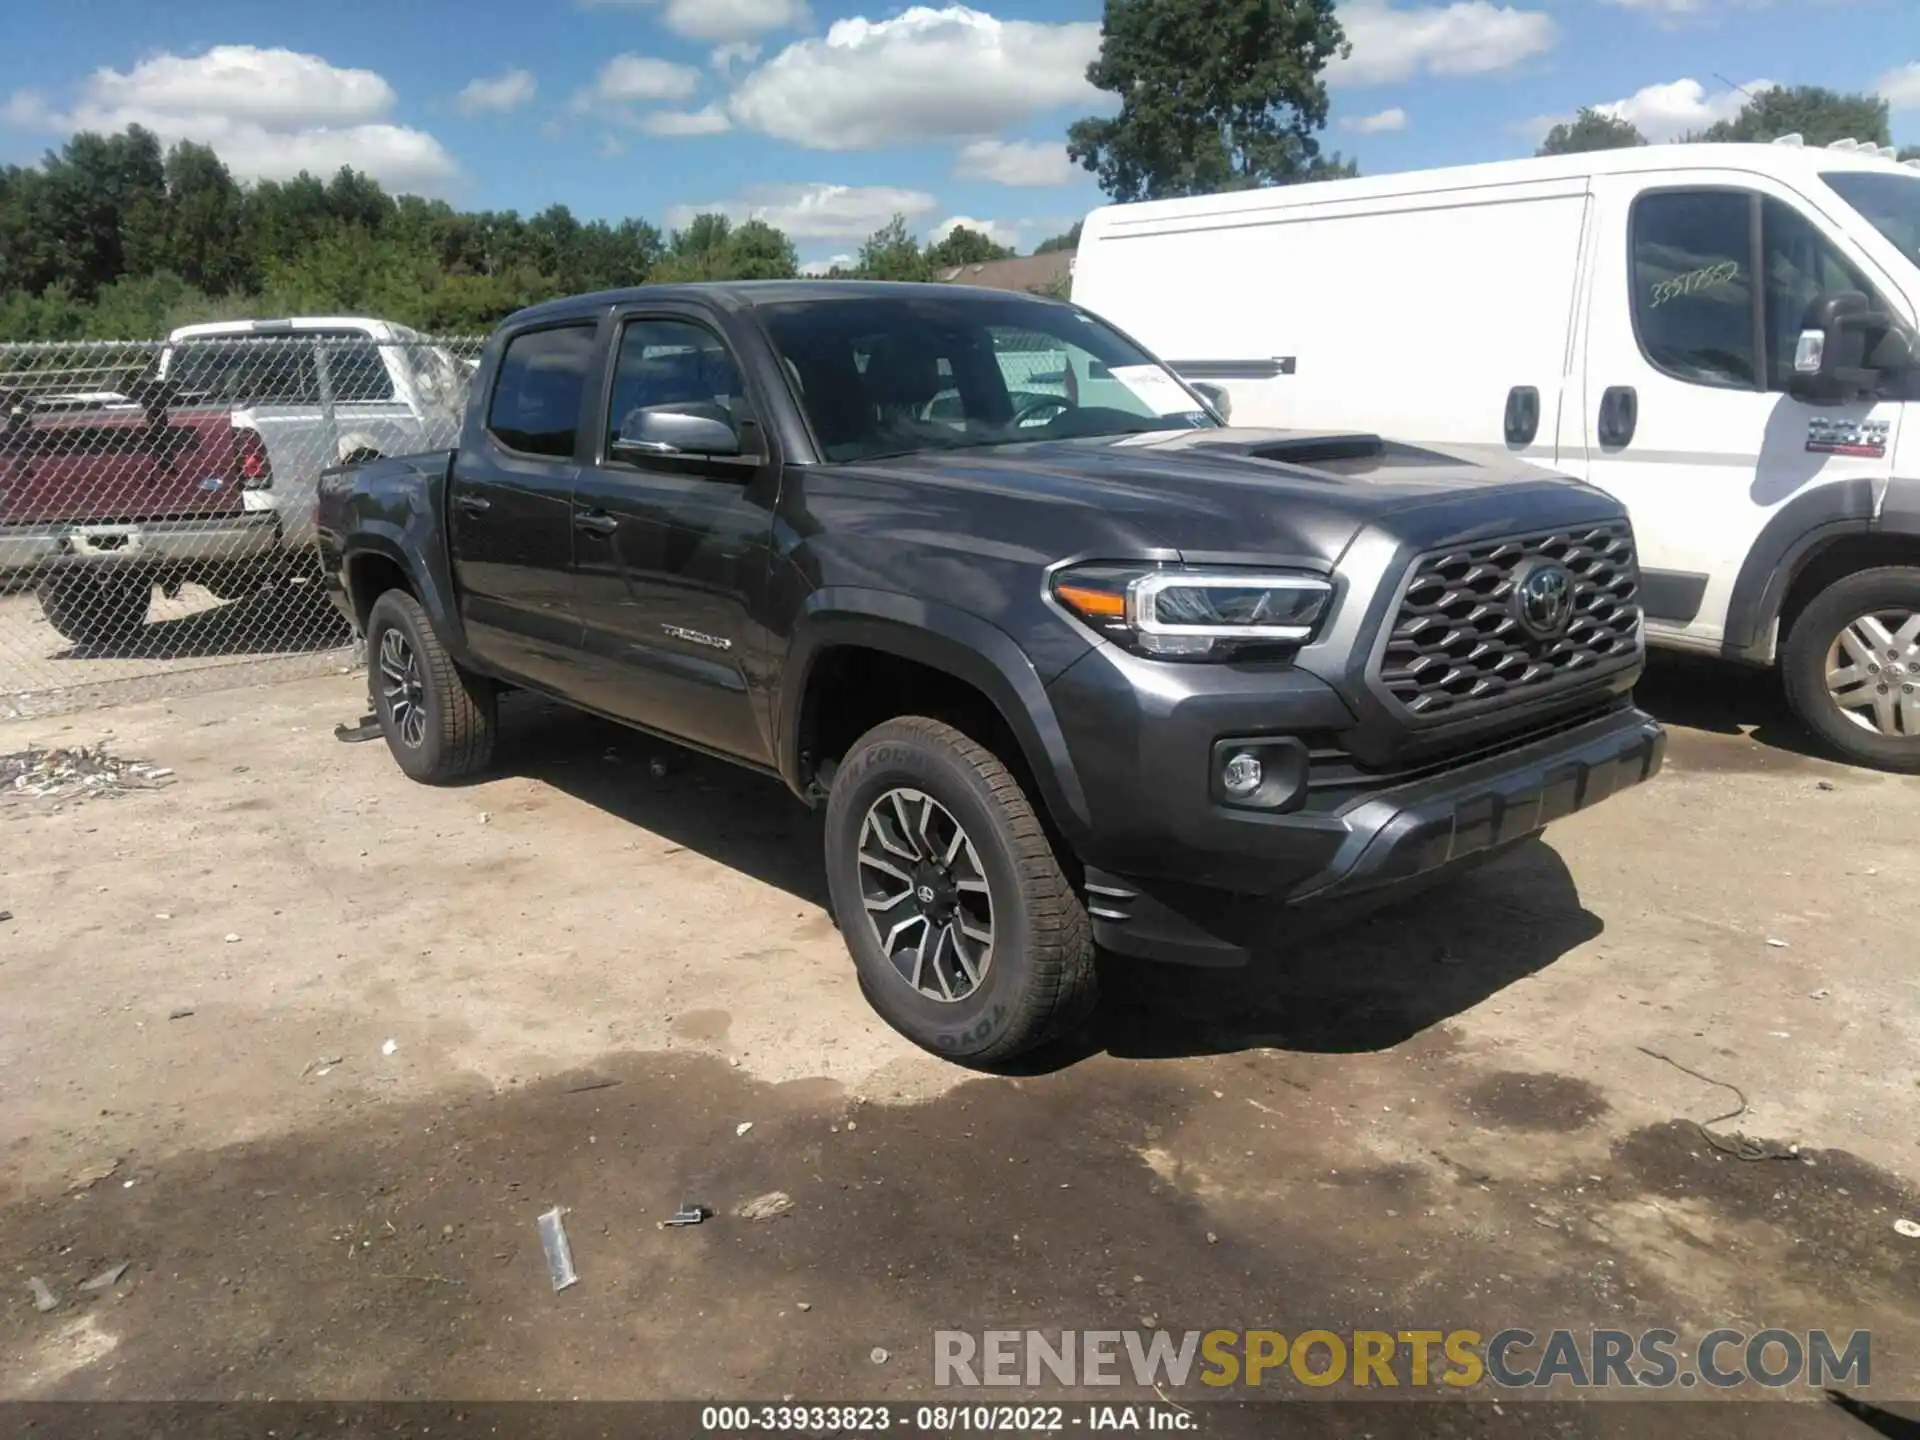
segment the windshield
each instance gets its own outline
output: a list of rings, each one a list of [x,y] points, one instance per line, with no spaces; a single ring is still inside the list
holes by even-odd
[[[854,297],[773,303],[759,311],[827,460],[842,462],[913,452],[1217,426],[1201,402],[1159,363],[1097,320],[1075,309],[973,292],[953,296]]]
[[[1822,174],[1825,183],[1916,265],[1920,265],[1920,173],[1911,176],[1869,171],[1838,171]]]

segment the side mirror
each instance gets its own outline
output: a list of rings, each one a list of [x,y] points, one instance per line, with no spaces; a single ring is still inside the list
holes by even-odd
[[[682,402],[635,408],[623,419],[618,436],[609,448],[613,457],[629,460],[678,455],[703,456],[739,456],[742,452],[738,434],[719,406],[710,403]]]
[[[1911,353],[1889,314],[1874,311],[1866,295],[1849,291],[1821,296],[1810,305],[1794,349],[1792,390],[1803,398],[1836,401],[1871,392],[1883,371],[1905,367],[1897,361],[1911,362]]]
[[[1223,421],[1231,421],[1232,405],[1230,394],[1223,386],[1209,382],[1191,381],[1188,385],[1212,406]]]

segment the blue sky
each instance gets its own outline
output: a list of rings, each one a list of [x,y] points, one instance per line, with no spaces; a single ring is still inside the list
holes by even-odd
[[[854,0],[551,0],[541,5],[415,0],[237,3],[231,0],[8,0],[0,62],[0,158],[27,162],[77,127],[116,128],[130,121],[213,144],[242,177],[355,164],[395,187],[443,196],[461,206],[534,210],[559,201],[585,217],[639,216],[670,225],[700,207],[762,215],[792,233],[808,261],[844,253],[897,210],[925,235],[962,216],[1025,248],[1064,227],[1101,197],[1060,151],[1066,123],[1103,105],[1082,78],[1097,43],[1098,0],[991,0],[991,8],[877,6]],[[1913,0],[1341,0],[1354,54],[1329,72],[1335,103],[1326,141],[1374,172],[1524,155],[1550,121],[1585,104],[1615,104],[1655,137],[1698,126],[1738,108],[1738,88],[1761,80],[1882,91],[1895,103],[1895,139],[1920,143],[1920,5]]]

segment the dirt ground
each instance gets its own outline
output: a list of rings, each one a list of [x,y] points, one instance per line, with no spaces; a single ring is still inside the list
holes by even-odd
[[[1872,1399],[1920,1398],[1920,1244],[1893,1227],[1920,1214],[1919,784],[1807,756],[1763,676],[1660,664],[1642,696],[1673,728],[1667,772],[1452,887],[1238,974],[1103,963],[1103,1005],[1087,1033],[1014,1076],[976,1076],[914,1051],[871,1016],[825,910],[816,819],[772,783],[534,702],[512,702],[499,777],[439,792],[406,783],[379,744],[339,744],[331,727],[359,715],[360,680],[333,676],[0,726],[0,751],[94,740],[175,773],[168,787],[62,804],[0,796],[0,1378],[5,1398],[926,1398],[935,1329],[1584,1327],[1873,1331]],[[534,1219],[564,1205],[581,1283],[551,1291]],[[792,1208],[759,1222],[731,1212],[773,1190]],[[697,1228],[657,1228],[685,1200],[717,1212]],[[1764,1142],[1757,1160],[1728,1154],[1735,1131]],[[124,1261],[125,1276],[96,1293],[78,1283]],[[28,1279],[47,1281],[60,1305],[37,1311]]]
[[[184,585],[173,598],[156,592],[146,624],[126,641],[102,648],[79,646],[64,638],[48,623],[29,583],[0,575],[0,720],[37,716],[228,687],[240,680],[282,680],[339,671],[350,656],[350,636],[326,604],[287,588],[225,603],[197,584]],[[246,666],[246,676],[235,676],[235,666]]]

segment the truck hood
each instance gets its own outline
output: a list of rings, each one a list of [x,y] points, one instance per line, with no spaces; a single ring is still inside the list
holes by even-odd
[[[858,468],[897,477],[1097,510],[1190,559],[1252,555],[1331,567],[1363,528],[1379,522],[1398,540],[1426,548],[1480,535],[1498,535],[1616,516],[1619,505],[1599,491],[1519,461],[1496,467],[1434,449],[1400,445],[1365,434],[1326,434],[1234,427],[923,452],[868,462]]]

